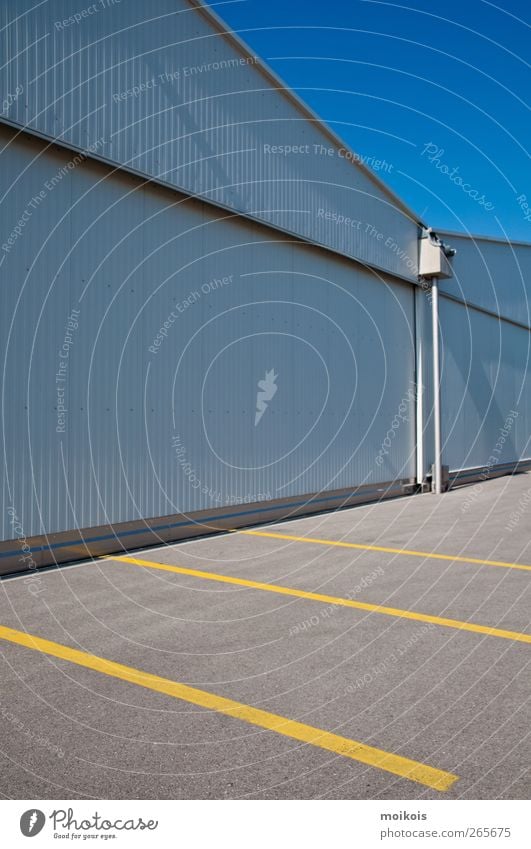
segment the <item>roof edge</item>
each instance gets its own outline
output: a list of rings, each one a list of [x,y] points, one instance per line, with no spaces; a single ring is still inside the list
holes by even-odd
[[[48,148],[56,147],[82,156],[84,160],[91,161],[109,168],[112,174],[117,173],[126,174],[141,180],[143,184],[156,186],[229,214],[228,218],[242,219],[248,223],[271,230],[294,242],[325,251],[345,261],[352,262],[383,276],[414,286],[420,285],[419,281],[342,251],[303,235],[286,229],[272,222],[247,212],[239,210],[200,194],[195,194],[189,190],[124,164],[110,159],[78,146],[71,142],[56,138],[31,127],[22,125],[0,115],[0,127],[6,127],[15,133],[15,138],[20,135],[30,137],[46,144]]]
[[[427,227],[417,213],[413,210],[382,180],[367,166],[361,162],[361,157],[333,130],[326,123],[275,71],[267,65],[263,58],[259,57],[261,62],[253,64],[285,97],[293,103],[300,112],[318,126],[335,146],[341,147],[353,154],[352,165],[356,167],[392,200],[393,204],[413,222],[422,227]],[[241,37],[229,28],[227,23],[203,0],[186,0],[190,5],[202,14],[217,30],[224,37],[241,53],[247,58],[257,58],[255,54]]]
[[[479,234],[448,230],[435,227],[432,229],[438,234],[454,238],[465,238],[474,241],[484,241],[496,243],[508,246],[514,246],[527,247],[531,248],[531,242],[509,238],[505,239],[499,237]]]

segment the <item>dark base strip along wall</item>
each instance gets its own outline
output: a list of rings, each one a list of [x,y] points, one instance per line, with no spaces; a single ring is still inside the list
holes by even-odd
[[[422,491],[412,479],[402,479],[397,481],[348,489],[343,489],[263,502],[236,505],[183,514],[73,530],[54,534],[17,538],[0,542],[0,576],[31,574],[40,569],[120,552],[129,552],[143,547],[154,546],[260,524],[285,520],[408,495]],[[486,481],[492,478],[531,471],[531,459],[491,467],[457,470],[449,472],[449,488]]]
[[[531,470],[531,459],[523,459],[518,461],[502,464],[450,471],[449,476],[449,488],[460,486],[477,482],[484,482],[494,478],[521,473]]]
[[[39,569],[94,557],[177,541],[258,524],[294,518],[318,512],[330,511],[365,503],[393,498],[411,493],[416,487],[410,478],[392,482],[331,491],[251,504],[241,504],[195,512],[188,515],[182,514],[74,530],[53,534],[11,539],[0,543],[0,576],[26,573],[30,575]]]

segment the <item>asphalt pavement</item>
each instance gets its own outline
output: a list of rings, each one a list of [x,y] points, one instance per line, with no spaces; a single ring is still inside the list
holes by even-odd
[[[14,799],[83,798],[478,799],[529,798],[529,713],[531,638],[528,585],[531,579],[531,473],[459,488],[440,496],[426,494],[128,553],[2,581],[0,599],[0,714],[4,728],[1,761],[2,795]]]

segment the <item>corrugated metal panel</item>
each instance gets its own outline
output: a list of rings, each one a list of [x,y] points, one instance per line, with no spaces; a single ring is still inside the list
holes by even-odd
[[[384,277],[333,254],[273,233],[260,225],[220,214],[212,207],[88,161],[69,168],[73,156],[3,128],[0,132],[3,167],[0,172],[3,221],[12,232],[26,211],[26,220],[4,254],[0,320],[5,345],[3,398],[4,500],[15,509],[26,536],[334,489],[415,476],[414,423],[411,382],[414,378],[413,287]],[[258,392],[266,401],[263,416],[255,426]],[[4,537],[15,536],[3,510]],[[56,409],[61,398],[66,414]]]
[[[419,286],[415,292],[416,342],[417,347],[416,370],[416,381],[418,394],[417,441],[417,452],[418,462],[417,471],[419,483],[423,481],[431,472],[431,466],[434,461],[434,431],[433,408],[433,374],[432,363],[433,353],[431,323],[432,319],[431,310],[431,289],[426,289]]]
[[[441,290],[477,305],[509,319],[531,326],[531,245],[519,243],[511,244],[485,238],[460,236],[453,233],[448,235],[448,240],[458,252],[452,261],[454,279],[442,281]]]
[[[443,462],[453,470],[474,467],[485,467],[495,469],[497,465],[529,457],[531,453],[530,437],[531,431],[530,333],[525,330],[445,299],[440,300],[441,326],[443,330],[442,399],[443,421]]]
[[[7,93],[23,88],[2,117],[83,149],[91,148],[97,155],[255,217],[410,280],[417,279],[417,224],[400,202],[331,142],[331,136],[251,61],[234,42],[221,34],[207,17],[184,0],[160,0],[154,7],[137,0],[92,5],[90,14],[83,0],[54,0],[36,5],[28,0],[11,0],[0,7],[3,55],[9,58],[0,71],[1,89]]]
[[[39,535],[28,538],[19,535],[22,529],[17,520],[13,522],[16,538],[0,542],[0,576],[112,553],[185,539],[230,529],[241,528],[261,522],[275,522],[326,510],[339,509],[404,496],[411,485],[409,480],[397,480],[378,486],[373,484],[264,502],[244,504],[239,503],[192,513],[166,516],[88,528],[71,529],[65,532]]]

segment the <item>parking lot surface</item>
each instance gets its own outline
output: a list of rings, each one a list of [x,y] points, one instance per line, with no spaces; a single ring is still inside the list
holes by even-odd
[[[351,798],[356,799],[529,798],[529,664],[531,645],[528,584],[531,579],[530,473],[458,488],[441,496],[421,495],[111,556],[35,574],[4,579],[0,596],[0,711],[3,720],[2,793],[7,798]]]

